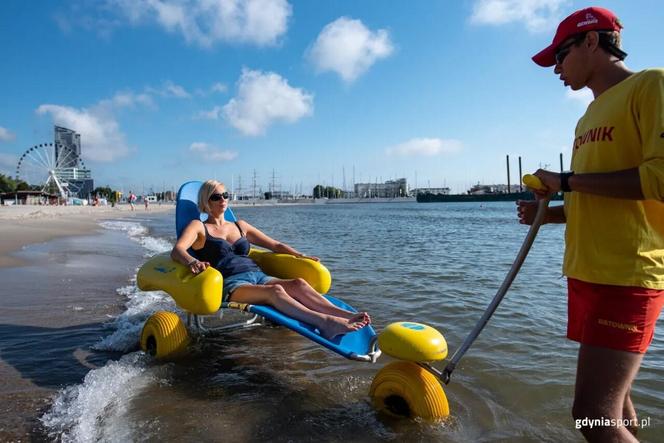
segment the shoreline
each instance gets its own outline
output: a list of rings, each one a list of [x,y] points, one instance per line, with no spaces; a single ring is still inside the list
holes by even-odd
[[[0,236],[3,240],[0,244],[0,268],[24,266],[28,263],[12,254],[29,245],[43,243],[60,237],[89,235],[100,229],[98,222],[102,220],[117,218],[133,217],[155,213],[163,213],[174,210],[174,205],[154,205],[147,211],[138,206],[135,211],[131,211],[129,205],[104,206],[100,207],[82,206],[55,206],[21,205],[19,206],[0,206]]]
[[[91,369],[102,368],[109,361],[120,357],[112,350],[95,350],[92,346],[108,333],[108,321],[124,312],[127,300],[119,289],[131,284],[135,269],[143,260],[144,247],[129,238],[126,231],[108,229],[98,224],[102,220],[120,219],[145,221],[144,212],[118,211],[51,213],[44,211],[37,215],[29,206],[21,211],[27,218],[5,218],[0,221],[0,279],[4,283],[0,317],[0,347],[2,351],[0,362],[0,397],[6,399],[1,409],[4,414],[0,421],[0,441],[50,441],[54,438],[41,420],[42,415],[53,407],[54,396],[66,387],[81,384]],[[17,254],[7,255],[5,251],[13,247]]]

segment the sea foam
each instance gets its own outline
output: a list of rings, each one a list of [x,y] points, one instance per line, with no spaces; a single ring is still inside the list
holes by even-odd
[[[47,429],[49,438],[64,442],[133,441],[132,422],[124,419],[133,398],[139,395],[147,387],[158,382],[164,376],[163,372],[168,368],[164,366],[149,366],[150,356],[138,352],[125,355],[118,361],[109,361],[105,366],[88,372],[82,384],[70,386],[62,390],[55,396],[51,409],[39,419]]]
[[[118,361],[110,361],[103,367],[89,371],[82,384],[66,387],[58,392],[49,411],[40,418],[50,438],[64,442],[113,441],[130,441],[134,439],[134,431],[130,422],[125,416],[133,398],[140,394],[141,390],[157,381],[159,371],[167,371],[168,366],[149,366],[150,357],[141,352],[135,352],[122,356]],[[144,322],[154,312],[160,310],[178,311],[172,298],[160,291],[144,292],[137,288],[135,275],[131,284],[117,289],[117,293],[126,297],[125,310],[111,322],[113,332],[92,346],[94,350],[128,352],[136,350]],[[171,250],[172,245],[168,240],[150,236],[148,228],[136,221],[116,220],[99,223],[103,228],[115,231],[124,231],[130,239],[144,247],[146,257]]]

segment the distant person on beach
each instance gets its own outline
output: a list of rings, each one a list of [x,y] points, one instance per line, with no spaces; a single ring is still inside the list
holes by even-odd
[[[148,211],[149,209],[149,199],[148,201],[147,196],[144,195],[143,197],[145,210]]]
[[[205,223],[195,219],[185,229],[171,252],[172,259],[189,267],[192,273],[197,274],[212,266],[221,272],[224,278],[223,295],[224,300],[245,303],[269,305],[296,319],[310,324],[318,328],[322,336],[329,339],[362,328],[372,321],[366,312],[354,313],[335,306],[319,294],[303,279],[282,280],[266,275],[248,255],[252,243],[275,252],[289,254],[299,257],[319,261],[318,257],[307,257],[286,244],[273,239],[243,220],[234,223],[224,220],[224,214],[229,204],[229,194],[222,183],[208,179],[199,190],[198,203],[199,210],[209,215]],[[191,247],[196,257],[188,254]]]
[[[131,211],[134,211],[135,209],[135,204],[134,204],[137,198],[135,194],[131,191],[130,190],[128,198],[128,202],[130,206]]]
[[[567,337],[580,343],[573,410],[577,426],[588,441],[636,441],[637,417],[630,396],[631,386],[654,335],[655,325],[664,305],[664,69],[654,68],[634,73],[622,62],[627,54],[621,49],[620,34],[623,25],[612,12],[603,8],[591,7],[576,12],[561,22],[551,45],[534,56],[533,61],[543,67],[554,66],[554,73],[574,91],[589,87],[595,98],[577,124],[572,150],[571,171],[560,174],[540,169],[536,173],[547,189],[536,192],[539,199],[559,191],[564,191],[564,205],[549,208],[545,219],[546,223],[566,223],[563,271],[568,281],[568,316]],[[518,216],[521,223],[532,224],[537,203],[519,201]],[[587,426],[592,419],[610,420],[624,425]]]

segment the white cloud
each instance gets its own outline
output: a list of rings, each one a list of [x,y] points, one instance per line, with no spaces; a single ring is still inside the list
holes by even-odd
[[[208,89],[198,88],[194,89],[194,95],[201,97],[206,97],[212,94],[224,94],[228,92],[228,88],[227,85],[219,82],[212,84]]]
[[[217,82],[212,85],[211,90],[213,92],[222,93],[226,93],[228,89],[228,88],[225,84]]]
[[[70,128],[81,134],[82,156],[84,160],[103,162],[111,162],[127,155],[130,149],[116,119],[117,112],[126,108],[133,108],[140,106],[151,108],[157,108],[153,98],[155,96],[187,98],[192,97],[185,89],[167,80],[159,90],[148,86],[143,93],[135,93],[131,91],[120,91],[110,98],[101,100],[93,106],[86,108],[77,108],[53,104],[43,104],[37,108],[36,113],[40,115],[51,115],[54,124]]]
[[[191,98],[191,94],[183,87],[174,83],[171,81],[167,81],[163,83],[161,88],[146,87],[146,91],[151,94],[155,94],[164,97],[187,98]]]
[[[0,126],[0,142],[4,142],[13,141],[15,138],[15,134],[12,133],[12,132],[5,128]]]
[[[431,157],[443,154],[456,152],[462,149],[462,143],[457,140],[445,140],[437,138],[414,138],[403,143],[387,148],[386,152],[388,156],[414,157],[419,156]]]
[[[292,14],[292,6],[285,0],[118,0],[107,0],[107,7],[118,11],[134,24],[149,22],[155,22],[170,32],[182,34],[186,41],[204,47],[209,47],[218,42],[244,42],[262,46],[276,44],[279,38],[286,32],[289,18]]]
[[[113,98],[100,101],[99,105],[106,106],[118,109],[128,107],[134,107],[137,105],[141,105],[149,107],[155,107],[154,101],[150,95],[146,93],[136,94],[130,91],[125,91],[116,93]]]
[[[333,22],[326,25],[318,36],[309,53],[309,58],[319,72],[332,71],[340,75],[344,81],[351,82],[368,70],[377,60],[388,57],[393,51],[393,47],[388,31],[383,29],[372,31],[365,26],[361,21],[345,17],[341,17]]]
[[[230,161],[238,157],[238,153],[230,150],[222,150],[204,142],[194,142],[189,146],[189,151],[195,153],[199,155],[206,161],[216,161],[221,162]]]
[[[286,80],[274,72],[263,72],[244,69],[238,83],[238,94],[223,107],[223,116],[229,123],[243,134],[253,136],[263,134],[268,126],[277,121],[292,123],[313,113],[313,96],[302,89],[291,87]]]
[[[470,22],[481,25],[502,25],[514,22],[521,22],[531,32],[538,32],[549,31],[554,28],[559,23],[561,16],[561,11],[571,4],[570,0],[478,0],[474,6]]]
[[[570,88],[566,90],[566,97],[571,100],[576,101],[584,106],[588,106],[594,99],[593,91],[588,88],[584,88],[580,90],[575,91]]]
[[[15,172],[18,160],[18,156],[10,154],[0,153],[0,173],[4,173],[6,175],[13,176]]]
[[[82,154],[83,159],[102,162],[109,162],[126,155],[129,151],[124,135],[120,130],[119,126],[113,115],[108,111],[108,107],[102,104],[89,109],[84,108],[78,109],[71,107],[49,104],[45,104],[38,107],[36,111],[39,115],[51,114],[54,124],[72,129],[81,134]]]
[[[211,110],[207,111],[201,111],[197,113],[194,117],[194,119],[213,120],[217,120],[221,117],[223,108],[220,106],[214,106]]]
[[[191,96],[183,87],[175,84],[171,82],[166,82],[164,89],[164,95],[169,96],[180,98],[190,98]]]

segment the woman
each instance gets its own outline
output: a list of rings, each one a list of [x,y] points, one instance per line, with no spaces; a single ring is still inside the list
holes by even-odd
[[[222,183],[214,180],[208,180],[201,187],[198,198],[198,209],[209,215],[205,223],[194,219],[183,231],[171,253],[171,258],[189,267],[192,273],[197,274],[212,266],[221,272],[224,278],[223,296],[224,300],[244,303],[268,305],[272,306],[288,316],[315,326],[323,337],[329,339],[361,328],[372,322],[367,312],[353,313],[335,306],[319,294],[303,279],[282,280],[266,275],[248,255],[251,243],[266,248],[274,252],[290,254],[299,257],[319,261],[317,257],[307,257],[286,244],[276,241],[245,221],[229,222],[224,219],[224,213],[228,206],[229,195]],[[194,257],[187,252],[191,248],[198,257]]]

